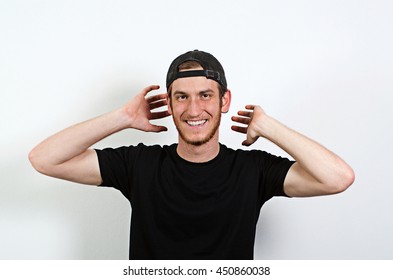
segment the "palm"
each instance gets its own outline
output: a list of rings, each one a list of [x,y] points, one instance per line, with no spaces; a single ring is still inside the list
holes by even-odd
[[[264,112],[261,107],[253,105],[247,105],[245,108],[250,111],[239,111],[237,116],[232,116],[232,121],[242,124],[247,125],[245,126],[234,125],[230,128],[235,131],[241,133],[246,134],[246,140],[244,140],[242,144],[246,146],[249,146],[256,142],[260,135],[257,132],[257,120],[263,118]]]
[[[168,110],[157,112],[152,112],[152,110],[163,107],[167,105],[167,99],[166,101],[167,93],[161,94],[145,97],[150,91],[155,90],[159,88],[159,86],[149,86],[133,98],[125,107],[125,109],[130,120],[130,127],[144,131],[155,132],[166,131],[167,127],[154,125],[150,123],[150,120],[159,119],[169,116]]]

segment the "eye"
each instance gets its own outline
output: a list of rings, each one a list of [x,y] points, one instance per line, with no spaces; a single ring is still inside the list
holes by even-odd
[[[187,99],[187,96],[184,94],[177,94],[176,96],[176,100],[181,101],[183,101]]]
[[[201,96],[202,99],[207,100],[211,98],[211,94],[207,93],[202,93]]]

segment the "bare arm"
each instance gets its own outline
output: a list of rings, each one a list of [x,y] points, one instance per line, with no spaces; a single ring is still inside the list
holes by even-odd
[[[99,185],[102,181],[97,158],[96,152],[90,148],[95,143],[112,134],[127,128],[132,128],[150,132],[158,132],[165,131],[166,127],[160,126],[152,125],[149,120],[162,118],[169,115],[167,111],[158,112],[152,113],[151,110],[167,105],[166,94],[162,94],[146,97],[149,92],[153,90],[157,90],[160,86],[149,86],[142,91],[124,106],[114,111],[87,121],[80,123],[65,129],[51,136],[36,146],[29,154],[29,159],[34,168],[41,173],[54,177],[84,184]]]
[[[344,162],[341,158],[313,140],[287,127],[276,120],[265,114],[259,106],[249,105],[245,108],[252,111],[239,111],[237,116],[232,117],[233,121],[247,125],[246,127],[240,126],[232,126],[233,130],[241,133],[245,133],[247,137],[243,144],[248,146],[254,143],[259,137],[263,137],[273,142],[293,157],[297,161],[289,170],[284,183],[284,190],[287,195],[295,197],[303,197],[332,194],[341,192],[348,188],[354,181],[354,173],[350,166]]]

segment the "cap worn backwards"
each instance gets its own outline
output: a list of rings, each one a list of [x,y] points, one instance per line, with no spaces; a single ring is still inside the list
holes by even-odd
[[[227,88],[227,84],[224,70],[222,66],[218,60],[212,55],[206,52],[196,50],[185,53],[177,57],[171,64],[168,70],[166,81],[166,86],[168,90],[170,86],[176,79],[190,77],[203,76],[209,79],[214,80],[226,88]],[[193,61],[198,62],[202,66],[203,70],[179,71],[179,66],[188,61]]]

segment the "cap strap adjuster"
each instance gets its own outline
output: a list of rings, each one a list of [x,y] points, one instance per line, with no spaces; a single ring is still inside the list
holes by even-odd
[[[193,70],[189,71],[185,71],[177,72],[176,75],[175,79],[182,78],[190,77],[203,76],[209,79],[212,79],[220,83],[220,73],[216,71],[210,70]]]

